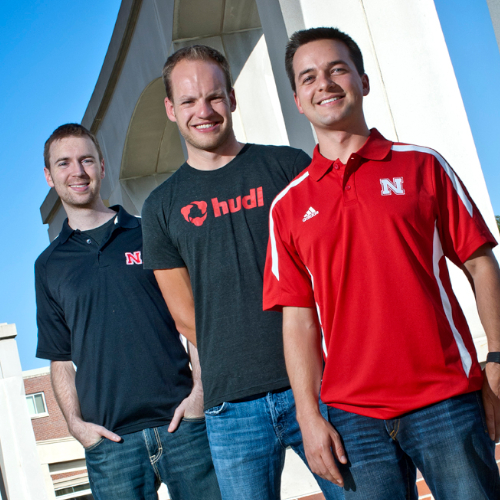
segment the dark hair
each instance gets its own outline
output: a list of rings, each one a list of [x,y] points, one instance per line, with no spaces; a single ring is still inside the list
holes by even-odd
[[[45,167],[50,170],[50,147],[54,141],[60,140],[69,137],[88,137],[92,141],[96,148],[99,156],[99,161],[102,161],[103,157],[102,151],[96,137],[88,130],[80,124],[72,123],[62,125],[56,129],[54,131],[44,144],[44,159]]]
[[[320,27],[297,31],[292,35],[286,47],[285,62],[286,71],[292,87],[293,91],[296,92],[295,77],[293,67],[293,59],[295,54],[299,47],[308,43],[319,40],[338,40],[346,45],[350,56],[360,76],[365,74],[362,54],[359,47],[356,43],[350,36],[336,28],[330,27]]]
[[[229,65],[225,57],[217,50],[204,45],[194,45],[189,47],[181,48],[168,57],[163,69],[162,74],[167,96],[171,101],[173,98],[173,93],[171,83],[171,74],[175,66],[180,62],[184,60],[194,61],[197,60],[212,62],[217,64],[222,70],[224,74],[226,82],[226,87],[228,94],[232,88],[230,69]]]

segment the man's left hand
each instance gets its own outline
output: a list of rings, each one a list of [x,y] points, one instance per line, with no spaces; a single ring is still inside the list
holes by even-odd
[[[173,433],[178,427],[183,418],[200,418],[204,417],[203,404],[203,390],[199,384],[195,384],[189,396],[182,401],[175,411],[174,415],[168,428],[168,432]]]
[[[497,443],[500,441],[500,364],[491,362],[486,364],[484,372],[484,378],[482,391],[482,395],[488,431],[491,439]]]

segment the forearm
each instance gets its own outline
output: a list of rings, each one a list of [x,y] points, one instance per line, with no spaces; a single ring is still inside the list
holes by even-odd
[[[286,364],[295,399],[297,420],[301,429],[305,454],[311,470],[323,478],[343,486],[343,479],[334,460],[334,456],[343,464],[347,463],[342,443],[338,433],[320,413],[318,400],[322,374],[321,336],[316,311],[310,308],[285,307],[283,311],[283,328],[285,355]]]
[[[69,432],[85,447],[93,445],[102,437],[117,442],[121,440],[120,436],[99,425],[84,421],[81,414],[79,401],[76,390],[75,379],[76,373],[72,361],[51,361],[51,379],[52,385],[56,399],[67,423]]]
[[[197,348],[190,342],[188,342],[188,351],[190,358],[192,371],[193,385],[193,390],[195,389],[203,393],[203,390],[201,378],[201,369],[198,352]]]
[[[313,309],[289,307],[284,307],[283,312],[283,326],[284,348],[287,371],[289,376],[295,399],[299,424],[313,414],[319,414],[318,398],[322,375],[321,337],[316,313]]]
[[[75,379],[76,373],[72,361],[51,361],[51,379],[52,385],[56,399],[71,432],[72,425],[78,420],[83,420],[81,413],[79,401],[76,390]]]
[[[465,266],[471,277],[473,282],[479,316],[487,337],[489,352],[500,352],[500,271],[498,263],[489,247],[481,247],[478,251],[477,250],[465,264]]]

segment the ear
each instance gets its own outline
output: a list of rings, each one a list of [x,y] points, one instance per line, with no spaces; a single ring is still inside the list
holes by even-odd
[[[369,79],[367,74],[366,73],[361,77],[363,88],[363,96],[367,96],[369,94],[370,88]]]
[[[165,105],[166,113],[170,121],[175,122],[176,122],[175,112],[173,103],[167,96],[164,101]]]
[[[299,112],[302,114],[304,114],[304,112],[301,106],[299,97],[298,97],[296,93],[294,91],[294,97],[295,103],[297,107]]]
[[[102,159],[101,162],[101,171],[100,178],[103,179],[104,179],[105,175],[105,166],[104,159]]]
[[[50,170],[48,168],[44,167],[44,173],[47,184],[52,188],[54,188],[55,187],[53,182]]]
[[[234,112],[236,109],[237,104],[235,94],[234,88],[232,88],[229,94],[230,104],[230,108],[231,112]]]

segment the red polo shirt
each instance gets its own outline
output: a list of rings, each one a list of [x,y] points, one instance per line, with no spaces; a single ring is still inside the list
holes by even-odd
[[[458,265],[464,262],[483,244],[497,244],[461,181],[442,157],[430,148],[389,142],[374,129],[364,146],[348,160],[347,165],[324,158],[316,147],[311,165],[277,196],[270,211],[270,235],[264,285],[264,309],[279,310],[284,306],[313,307],[317,309],[322,329],[325,364],[321,395],[324,402],[337,408],[376,418],[388,419],[456,395],[481,389],[482,375],[466,320],[451,287],[445,256]]]

